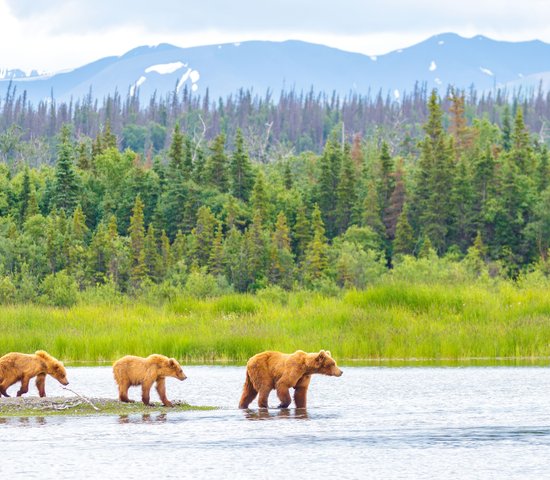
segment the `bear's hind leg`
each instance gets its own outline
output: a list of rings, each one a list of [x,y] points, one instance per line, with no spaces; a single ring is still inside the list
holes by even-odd
[[[129,403],[133,403],[134,401],[129,399],[128,397],[128,393],[129,385],[127,382],[123,382],[119,384],[119,400],[122,402]]]
[[[260,408],[268,408],[268,401],[269,395],[272,389],[270,388],[264,388],[259,391],[258,406]]]
[[[17,394],[18,397],[28,392],[28,390],[30,378],[26,377],[23,377],[21,380],[21,386]]]
[[[8,382],[0,381],[0,398],[2,395],[9,398],[9,394],[7,392],[7,388],[10,386],[5,384]]]
[[[243,389],[242,395],[239,404],[239,409],[244,409],[248,408],[249,404],[254,400],[258,393],[254,387],[247,372],[246,380]]]

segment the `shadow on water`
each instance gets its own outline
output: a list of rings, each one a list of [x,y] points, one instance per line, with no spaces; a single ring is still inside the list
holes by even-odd
[[[270,410],[266,408],[260,408],[257,410],[247,409],[243,410],[244,415],[247,420],[266,420],[289,419],[296,419],[305,420],[310,419],[306,408],[302,408],[290,409],[286,408],[282,409]]]

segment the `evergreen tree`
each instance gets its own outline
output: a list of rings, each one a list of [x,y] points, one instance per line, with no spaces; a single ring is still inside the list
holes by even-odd
[[[159,254],[159,249],[155,230],[153,225],[149,224],[144,241],[144,259],[146,268],[147,276],[155,281],[160,281],[162,277],[161,264],[162,260]]]
[[[421,152],[418,167],[415,196],[413,203],[414,209],[411,213],[418,223],[417,230],[424,232],[425,236],[429,237],[437,251],[445,251],[452,213],[451,198],[453,179],[452,143],[448,140],[444,132],[442,122],[442,112],[435,89],[430,96],[428,107],[429,111],[429,118],[424,128],[426,136],[421,143]]]
[[[225,143],[226,139],[224,134],[219,134],[212,142],[210,148],[211,154],[208,158],[205,167],[205,182],[214,186],[223,193],[227,192],[229,188],[228,171],[228,160],[225,151]]]
[[[344,155],[342,163],[341,174],[336,193],[336,208],[335,217],[338,233],[342,233],[346,231],[348,227],[352,224],[355,216],[355,211],[357,199],[356,186],[356,179],[354,167],[350,155]]]
[[[21,191],[19,198],[19,223],[22,224],[26,219],[28,215],[28,208],[30,199],[31,191],[31,187],[29,169],[25,168],[23,176],[23,179]]]
[[[318,203],[327,232],[329,238],[335,237],[337,231],[335,205],[334,199],[338,188],[342,159],[342,153],[340,144],[332,137],[327,140],[320,162],[319,195]]]
[[[253,211],[259,213],[263,223],[268,219],[268,200],[265,181],[265,176],[261,170],[257,174],[251,197],[251,203]]]
[[[291,170],[290,166],[290,162],[286,161],[284,165],[283,180],[284,178],[284,185],[287,190],[291,190],[293,186],[293,179]]]
[[[210,254],[212,249],[215,236],[215,228],[218,222],[209,207],[201,206],[198,211],[196,225],[191,234],[192,247],[191,248],[191,254],[192,258],[200,267],[207,266],[210,258]]]
[[[143,210],[144,206],[139,194],[135,200],[132,216],[130,220],[129,237],[130,235],[131,266],[130,277],[131,286],[135,289],[139,288],[147,276],[147,269],[145,253],[145,232]]]
[[[404,175],[403,164],[402,159],[397,166],[394,175],[394,180],[395,186],[392,191],[386,210],[383,213],[383,222],[386,229],[386,235],[388,239],[393,241],[399,216],[401,215],[406,199],[406,189]]]
[[[503,117],[502,124],[502,145],[503,149],[507,152],[511,150],[512,146],[512,135],[511,118],[510,114],[509,105],[505,104]]]
[[[393,256],[400,255],[410,255],[414,254],[415,244],[414,232],[409,222],[406,208],[403,208],[396,225],[395,238],[393,244]]]
[[[290,289],[292,287],[294,263],[290,247],[290,231],[287,222],[286,217],[283,212],[279,212],[272,237],[270,257],[269,278],[270,283],[282,286],[284,288]]]
[[[224,274],[224,263],[223,240],[223,227],[221,221],[217,221],[216,230],[208,262],[208,269],[211,274],[218,276]]]
[[[55,172],[55,179],[53,195],[53,206],[60,210],[64,210],[68,215],[72,213],[78,201],[79,189],[79,184],[76,172],[75,173],[73,162],[73,148],[70,137],[70,126],[64,125],[61,131],[60,142],[58,149],[58,157]]]
[[[324,277],[328,264],[328,246],[326,241],[324,225],[322,220],[320,208],[316,204],[312,214],[312,222],[313,238],[308,247],[303,264],[303,275],[304,279],[308,284]]]
[[[238,199],[246,202],[248,200],[254,184],[254,175],[248,154],[245,149],[243,135],[241,130],[237,129],[235,140],[235,149],[231,157],[230,169],[231,177],[231,193]]]

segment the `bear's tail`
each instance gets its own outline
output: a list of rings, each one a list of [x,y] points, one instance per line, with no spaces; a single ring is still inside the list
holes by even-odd
[[[249,404],[253,401],[257,394],[257,392],[253,385],[249,374],[247,369],[246,377],[241,398],[239,404],[239,408],[244,409],[248,408]]]

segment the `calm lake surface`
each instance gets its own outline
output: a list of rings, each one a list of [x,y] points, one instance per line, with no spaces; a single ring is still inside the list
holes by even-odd
[[[314,376],[310,387],[307,412],[271,409],[266,413],[259,413],[255,401],[248,412],[236,409],[244,380],[244,367],[195,367],[183,367],[188,377],[187,381],[167,380],[168,399],[187,401],[191,404],[220,406],[220,410],[158,413],[143,415],[96,417],[54,417],[0,420],[0,477],[28,479],[79,478],[101,479],[122,478],[236,478],[433,479],[437,478],[496,479],[508,478],[535,479],[548,478],[550,473],[550,369],[538,367],[478,367],[456,368],[415,367],[403,368],[371,367],[344,367],[344,376],[337,378]],[[68,367],[69,387],[81,394],[92,397],[117,397],[110,367]],[[47,378],[47,393],[52,396],[73,395],[60,388],[55,380]],[[130,398],[139,399],[139,388],[130,390]],[[278,405],[274,393],[269,405]],[[33,384],[29,394],[38,395]],[[151,400],[159,401],[155,391]]]

